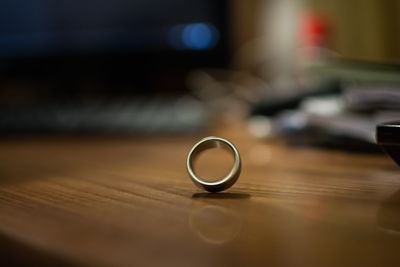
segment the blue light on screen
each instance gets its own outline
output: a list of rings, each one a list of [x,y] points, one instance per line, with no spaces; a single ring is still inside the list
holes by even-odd
[[[169,35],[170,43],[175,49],[203,50],[207,50],[213,48],[218,42],[219,37],[219,33],[215,26],[211,24],[207,23],[195,23],[191,24],[183,25],[178,25],[172,28]]]

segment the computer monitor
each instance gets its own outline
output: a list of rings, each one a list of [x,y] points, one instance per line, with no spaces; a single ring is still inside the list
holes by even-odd
[[[151,91],[163,86],[178,87],[183,84],[185,72],[197,67],[219,67],[227,64],[229,30],[228,25],[228,1],[200,0],[115,0],[111,1],[105,0],[60,1],[44,0],[5,0],[0,2],[0,76],[16,78],[66,80],[82,79],[86,77],[124,81],[137,87],[131,90]]]

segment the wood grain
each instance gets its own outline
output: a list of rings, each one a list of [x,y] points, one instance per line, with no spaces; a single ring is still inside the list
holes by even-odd
[[[288,147],[281,140],[261,141],[248,137],[241,124],[217,129],[208,133],[228,138],[238,146],[243,158],[243,172],[237,184],[227,192],[218,194],[207,194],[196,188],[187,176],[185,168],[186,153],[201,136],[114,138],[67,137],[10,139],[0,141],[0,255],[5,266],[247,266],[400,266],[400,170],[384,155],[364,155],[313,149]],[[218,164],[210,164],[210,171],[218,172]]]

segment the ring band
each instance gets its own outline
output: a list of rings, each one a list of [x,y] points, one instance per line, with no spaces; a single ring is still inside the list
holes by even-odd
[[[236,182],[240,175],[241,169],[241,161],[240,156],[238,151],[234,145],[228,141],[222,138],[211,136],[203,139],[196,143],[191,150],[188,155],[187,160],[187,170],[190,177],[196,186],[209,192],[217,192],[225,190],[231,187]],[[224,149],[233,154],[234,158],[234,163],[232,168],[228,174],[220,180],[213,182],[209,182],[205,181],[196,175],[196,173],[194,170],[194,162],[197,158],[200,153],[204,151],[213,148],[220,148]]]

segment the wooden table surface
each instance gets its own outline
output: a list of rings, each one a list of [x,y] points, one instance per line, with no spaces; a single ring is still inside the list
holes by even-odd
[[[0,246],[1,266],[21,265],[44,266],[284,266],[400,266],[400,169],[385,155],[365,155],[306,148],[292,148],[278,140],[262,141],[251,138],[241,126],[237,125],[208,133],[228,138],[238,146],[243,159],[242,175],[234,187],[224,193],[216,194],[205,193],[195,187],[186,174],[185,159],[188,151],[200,136],[172,137],[83,137],[21,138],[0,140]],[[219,165],[228,162],[223,158],[210,164],[209,171],[217,171]]]

